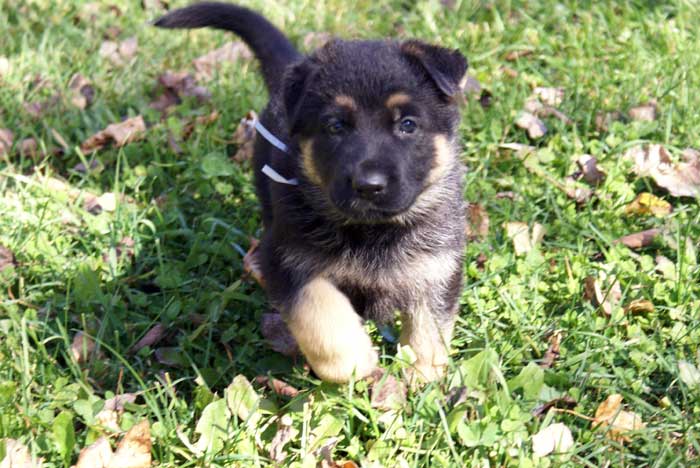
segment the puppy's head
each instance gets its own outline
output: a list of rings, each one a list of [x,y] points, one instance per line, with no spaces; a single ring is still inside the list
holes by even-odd
[[[468,63],[460,52],[413,41],[401,43],[372,41],[360,42],[333,41],[302,62],[292,67],[286,75],[283,96],[291,137],[299,144],[301,171],[305,182],[325,205],[349,222],[372,223],[392,221],[407,211],[457,164],[453,146],[459,121],[458,103]]]

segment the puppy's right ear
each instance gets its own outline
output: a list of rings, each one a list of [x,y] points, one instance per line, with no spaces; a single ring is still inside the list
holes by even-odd
[[[304,61],[287,68],[283,82],[283,102],[286,113],[289,133],[293,134],[299,130],[300,112],[303,106],[311,82],[316,73],[316,67],[308,61]]]

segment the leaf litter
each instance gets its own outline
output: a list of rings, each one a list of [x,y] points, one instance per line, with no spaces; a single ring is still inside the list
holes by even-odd
[[[638,175],[644,177],[651,177],[657,185],[667,190],[672,196],[700,198],[700,152],[693,149],[687,149],[682,152],[682,161],[674,163],[665,147],[659,144],[651,144],[644,146],[636,146],[626,151],[621,158],[633,163],[632,170]]]
[[[595,416],[592,422],[592,428],[601,428],[606,430],[606,437],[619,442],[631,442],[629,432],[642,429],[647,426],[636,413],[623,410],[622,405],[623,396],[619,394],[612,394],[604,401],[599,406],[596,411]]]
[[[543,457],[555,453],[564,453],[569,451],[574,445],[574,440],[570,430],[564,423],[554,423],[542,429],[537,433],[532,436],[533,451],[536,456]]]
[[[146,130],[146,126],[142,116],[138,115],[119,123],[110,124],[103,130],[90,137],[81,144],[81,151],[88,152],[99,150],[111,143],[118,147],[120,147],[137,140],[143,136]]]
[[[193,64],[196,71],[196,80],[205,81],[212,79],[216,70],[220,67],[222,63],[235,63],[241,60],[247,60],[252,59],[253,55],[250,49],[242,41],[233,41],[227,43],[216,49],[209,52],[208,53],[193,60]]]

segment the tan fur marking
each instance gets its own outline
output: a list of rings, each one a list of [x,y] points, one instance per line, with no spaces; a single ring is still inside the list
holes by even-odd
[[[326,279],[316,278],[302,288],[289,315],[288,326],[312,368],[319,377],[326,381],[341,383],[349,381],[353,375],[357,378],[362,378],[368,375],[377,365],[378,358],[369,337],[363,327],[360,319],[347,297]]]
[[[416,355],[417,359],[409,373],[409,380],[413,383],[438,380],[445,373],[449,359],[449,348],[452,332],[452,324],[440,327],[436,322],[430,310],[423,306],[402,314],[402,329],[400,339],[401,345],[409,345]]]
[[[321,178],[316,170],[315,165],[313,159],[313,141],[309,139],[300,142],[300,147],[302,159],[302,168],[305,174],[310,181],[317,185],[321,186]]]
[[[395,106],[403,105],[409,103],[411,100],[410,96],[405,93],[399,92],[400,93],[395,93],[389,96],[387,100],[385,101],[385,105],[388,109],[392,110]]]
[[[434,157],[431,171],[428,178],[428,182],[432,184],[438,181],[446,172],[450,168],[450,164],[454,157],[454,152],[446,137],[440,134],[434,137]]]
[[[352,97],[345,95],[339,95],[334,98],[335,104],[341,107],[345,107],[352,111],[357,111],[357,105],[355,101]]]

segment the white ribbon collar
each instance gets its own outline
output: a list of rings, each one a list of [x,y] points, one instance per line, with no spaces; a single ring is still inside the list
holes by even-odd
[[[260,136],[261,136],[271,144],[282,152],[289,154],[289,150],[288,146],[274,135],[262,125],[259,119],[255,121],[254,127]],[[299,183],[297,178],[287,179],[267,164],[262,167],[262,172],[275,182],[288,185],[298,185]]]

